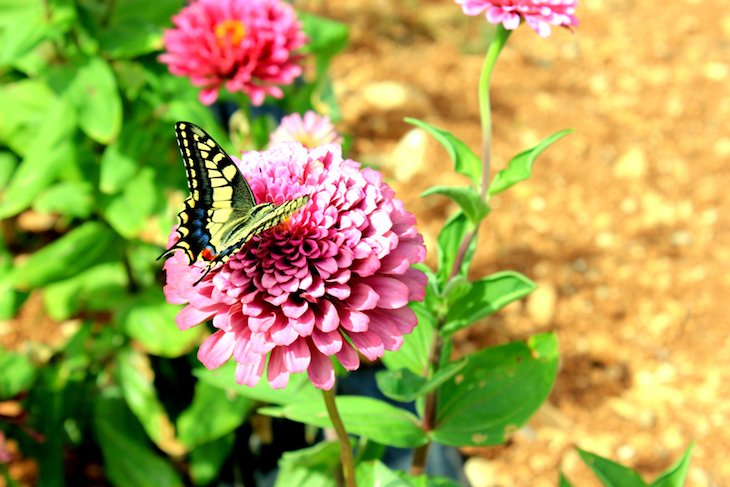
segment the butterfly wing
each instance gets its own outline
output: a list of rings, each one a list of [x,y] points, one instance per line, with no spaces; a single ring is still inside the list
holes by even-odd
[[[185,165],[190,196],[185,200],[183,209],[178,215],[179,224],[177,230],[179,240],[163,254],[161,258],[179,249],[184,251],[190,264],[201,259],[207,261],[206,269],[198,282],[219,262],[224,262],[243,247],[252,236],[280,223],[308,202],[309,196],[300,197],[277,206],[270,203],[257,204],[254,195],[244,177],[224,150],[202,128],[187,122],[178,122],[175,127],[178,145]]]

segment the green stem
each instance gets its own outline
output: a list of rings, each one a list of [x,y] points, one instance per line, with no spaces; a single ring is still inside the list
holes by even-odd
[[[492,128],[490,100],[489,93],[489,85],[492,72],[500,53],[512,31],[505,29],[502,24],[497,24],[496,31],[494,37],[486,55],[479,81],[479,102],[482,130],[482,154],[481,156],[483,168],[482,176],[481,193],[482,198],[486,198],[490,180],[491,162]]]
[[[342,466],[345,483],[346,487],[357,487],[355,476],[353,454],[349,438],[338,412],[336,405],[334,390],[334,386],[329,390],[323,390],[323,395],[328,413],[337,435],[340,446]]]

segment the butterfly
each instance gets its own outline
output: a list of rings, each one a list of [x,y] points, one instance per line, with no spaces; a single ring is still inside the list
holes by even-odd
[[[233,255],[240,251],[251,238],[286,220],[309,201],[309,196],[302,196],[277,205],[270,203],[258,204],[249,185],[230,157],[203,129],[189,122],[178,122],[175,126],[176,138],[185,166],[190,195],[184,202],[184,208],[178,215],[179,224],[176,230],[179,236],[178,241],[163,253],[158,260],[179,249],[184,251],[190,265],[199,260],[207,261],[204,273],[193,285],[197,285],[218,263],[224,263]]]

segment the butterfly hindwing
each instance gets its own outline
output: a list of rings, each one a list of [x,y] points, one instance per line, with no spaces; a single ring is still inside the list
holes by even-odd
[[[175,127],[178,145],[185,165],[190,195],[185,201],[183,210],[178,214],[178,241],[160,257],[166,256],[179,248],[185,252],[190,264],[202,259],[208,261],[205,272],[198,282],[219,262],[224,262],[243,247],[250,238],[282,222],[306,203],[310,197],[305,196],[276,205],[269,203],[256,204],[255,197],[244,177],[224,150],[201,128],[188,122],[178,122]]]

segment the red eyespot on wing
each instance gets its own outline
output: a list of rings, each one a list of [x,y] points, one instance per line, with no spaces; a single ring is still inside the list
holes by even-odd
[[[217,254],[213,251],[212,247],[207,247],[202,250],[202,251],[200,255],[202,259],[207,261],[211,261],[215,258]]]

